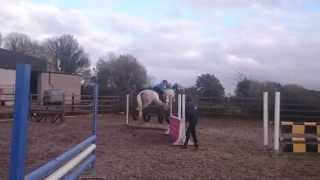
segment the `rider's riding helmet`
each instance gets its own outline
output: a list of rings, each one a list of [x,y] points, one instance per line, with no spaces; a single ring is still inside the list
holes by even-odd
[[[167,80],[163,80],[162,83],[166,88],[168,85],[168,81]]]

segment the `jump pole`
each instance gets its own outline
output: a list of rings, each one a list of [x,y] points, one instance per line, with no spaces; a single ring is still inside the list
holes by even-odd
[[[263,122],[264,134],[263,132],[264,138],[264,146],[268,146],[268,129],[269,129],[268,125],[269,119],[268,102],[268,92],[264,92],[263,97]]]
[[[170,109],[170,119],[173,115],[173,98],[171,98],[169,99]],[[170,122],[169,125],[165,133],[165,134],[169,135],[170,133]],[[179,103],[179,94],[178,96],[178,105]]]
[[[16,84],[15,93],[14,118],[11,143],[11,146],[10,173],[9,178],[11,180],[24,180],[26,147],[28,122],[29,112],[29,100],[30,84],[31,66],[24,64],[18,64],[16,70]]]
[[[280,147],[279,149],[279,142],[280,126],[280,92],[276,92],[275,97],[275,107],[274,114],[275,112],[274,117],[275,120],[274,125],[274,149],[275,151],[279,151]]]
[[[182,96],[180,93],[178,96],[178,118],[181,119],[182,115],[181,116],[182,105],[181,107],[182,104],[181,99],[182,101]]]
[[[185,99],[185,94],[183,94],[181,100],[181,109],[182,107],[181,113],[182,111],[181,116],[181,120],[182,120],[181,124],[181,128],[180,135],[182,138],[182,142],[183,144],[186,138],[186,124],[185,109],[186,111],[185,103],[186,97]]]
[[[173,109],[172,111],[173,105],[173,98],[171,98],[169,99],[170,107],[170,116],[174,115],[173,114]]]

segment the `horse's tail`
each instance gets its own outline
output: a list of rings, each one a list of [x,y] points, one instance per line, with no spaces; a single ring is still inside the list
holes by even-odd
[[[142,96],[141,98],[142,94],[143,93],[139,93],[137,96],[137,109],[139,113],[139,119],[142,119]]]

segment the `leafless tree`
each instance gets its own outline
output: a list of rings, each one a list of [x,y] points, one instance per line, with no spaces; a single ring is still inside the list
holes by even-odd
[[[12,51],[17,53],[30,54],[31,54],[32,48],[32,42],[30,38],[26,35],[21,33],[14,32],[9,34],[4,38],[4,48]]]
[[[4,48],[8,50],[10,50],[17,53],[21,53],[27,55],[33,56],[44,59],[47,59],[47,54],[43,46],[36,41],[33,41],[25,34],[13,32],[13,33],[8,34],[4,39]]]
[[[86,70],[89,66],[89,61],[88,56],[75,38],[71,35],[63,35],[57,37],[51,38],[45,41],[44,45],[42,46],[46,49],[46,53],[48,57],[50,65],[53,66],[55,70],[62,72],[69,73],[81,73]]]

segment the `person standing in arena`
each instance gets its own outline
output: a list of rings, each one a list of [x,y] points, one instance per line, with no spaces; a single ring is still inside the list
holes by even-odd
[[[189,97],[187,97],[186,100],[186,114],[185,119],[186,117],[186,122],[188,123],[188,127],[186,133],[186,139],[184,143],[184,148],[187,148],[188,143],[191,135],[193,139],[195,148],[197,149],[199,148],[198,143],[198,141],[196,133],[196,126],[198,122],[198,107],[193,103],[191,98]]]

